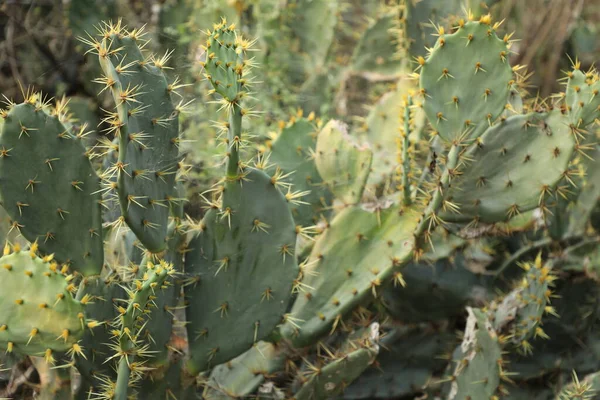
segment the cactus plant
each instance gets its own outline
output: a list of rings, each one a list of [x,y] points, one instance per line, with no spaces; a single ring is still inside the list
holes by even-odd
[[[566,77],[566,90],[543,102],[526,98],[523,68],[511,65],[513,41],[489,15],[457,17],[444,15],[456,2],[396,1],[391,7],[302,0],[285,2],[241,1],[209,3],[195,18],[216,13],[231,15],[241,29],[223,19],[209,29],[205,45],[196,50],[207,82],[195,82],[190,91],[216,96],[197,108],[202,111],[180,119],[190,103],[173,101],[184,84],[169,74],[168,56],[149,55],[142,29],[126,30],[121,22],[101,24],[99,38],[85,38],[104,73],[96,79],[106,113],[97,143],[76,120],[91,120],[79,106],[68,110],[66,97],[52,106],[39,94],[27,92],[23,104],[10,103],[0,113],[0,193],[13,231],[0,231],[8,245],[0,263],[0,346],[8,351],[1,362],[11,365],[20,357],[33,357],[42,381],[36,395],[65,398],[131,399],[242,398],[315,399],[399,396],[465,399],[587,397],[600,367],[598,344],[598,206],[597,173],[598,73],[593,69],[584,72],[576,59]],[[394,92],[373,108],[368,118],[349,118],[349,127],[339,120],[295,110],[289,123],[274,123],[294,101],[318,103],[312,109],[333,111],[337,108],[319,102],[353,72],[396,81]],[[182,182],[185,172],[209,166],[185,166],[179,123],[208,137],[206,116],[222,110],[229,120],[213,122],[224,147],[224,166],[204,175],[222,179]],[[335,32],[353,6],[377,12],[376,22],[357,34]],[[271,54],[260,54],[259,80],[277,84],[269,94],[253,83],[252,41],[241,35],[258,30]],[[186,190],[207,204],[203,211],[184,201]],[[416,68],[408,84],[406,48],[414,58]],[[80,372],[75,394],[69,388],[71,367]],[[276,38],[279,24],[286,24],[290,37]],[[480,12],[493,2],[468,2]],[[454,329],[462,330],[463,342],[456,348]],[[390,91],[370,79],[376,93]],[[204,139],[185,148],[209,147]],[[277,126],[281,134],[267,136]]]

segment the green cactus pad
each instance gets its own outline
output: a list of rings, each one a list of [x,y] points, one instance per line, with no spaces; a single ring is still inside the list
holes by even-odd
[[[565,117],[558,112],[547,114],[533,114],[513,116],[487,130],[477,143],[470,148],[462,158],[467,159],[463,174],[453,180],[452,185],[445,198],[459,207],[458,212],[445,211],[440,213],[441,219],[448,222],[475,222],[492,223],[509,220],[513,216],[545,204],[553,190],[567,170],[575,145],[574,139],[569,130]]]
[[[304,290],[295,301],[291,314],[296,322],[289,322],[282,329],[282,333],[297,346],[304,346],[314,343],[317,338],[330,331],[335,322],[359,305],[367,301],[381,290],[380,286],[386,283],[412,258],[414,242],[413,232],[418,222],[419,215],[415,210],[392,207],[385,209],[379,209],[374,212],[366,211],[359,206],[345,208],[331,221],[330,225],[316,242],[306,266],[307,270],[303,282]],[[401,279],[395,283],[402,283]]]
[[[380,350],[377,344],[379,324],[375,323],[368,328],[372,330],[373,338],[366,338],[363,343],[355,343],[350,347],[354,347],[354,349],[338,356],[331,362],[323,367],[315,371],[311,370],[308,379],[294,396],[291,400],[331,399],[342,393],[346,387],[361,375],[375,360]]]
[[[337,198],[345,204],[354,204],[360,201],[370,171],[373,155],[370,149],[365,146],[358,145],[353,137],[348,134],[346,125],[336,120],[330,120],[318,135],[315,153],[315,160],[318,171],[324,182]]]
[[[16,249],[13,253],[4,255],[0,260],[0,281],[2,285],[0,300],[0,347],[9,351],[28,355],[45,356],[47,351],[65,352],[71,350],[84,333],[85,319],[83,315],[84,306],[74,299],[69,291],[69,281],[65,276],[56,271],[57,265],[48,258],[38,258],[33,250],[27,251]]]
[[[304,226],[314,225],[318,220],[320,215],[328,213],[324,210],[331,203],[332,199],[331,193],[323,184],[313,158],[316,142],[317,125],[307,119],[301,118],[296,120],[284,128],[271,147],[270,159],[276,166],[280,167],[285,174],[292,173],[288,180],[292,185],[292,190],[301,192],[310,191],[307,195],[302,197],[302,201],[309,204],[300,204],[288,203],[296,224]]]
[[[596,121],[600,120],[600,80],[597,71],[591,71],[586,74],[577,69],[568,74],[566,94],[566,101],[569,111],[571,122],[575,127],[582,129]]]
[[[231,184],[225,189],[222,209],[209,211],[201,222],[201,233],[189,243],[185,261],[185,271],[198,281],[185,287],[185,296],[189,305],[186,309],[191,358],[187,366],[193,374],[232,359],[250,348],[253,344],[269,335],[281,320],[288,307],[292,293],[292,284],[299,274],[294,252],[296,243],[295,225],[285,198],[279,191],[264,172],[251,169],[240,184]]]
[[[227,22],[224,18],[219,24],[215,25],[213,30],[209,35],[206,46],[206,59],[204,66],[208,80],[210,81],[215,91],[225,98],[229,102],[233,102],[238,101],[246,89],[246,83],[243,77],[243,71],[246,64],[244,55],[245,51],[245,43],[235,30],[235,25],[227,26]]]
[[[265,375],[272,374],[283,369],[285,357],[278,347],[270,343],[261,341],[246,352],[232,360],[224,364],[219,365],[212,370],[209,380],[205,384],[203,398],[207,400],[226,400],[242,398],[253,394],[256,389],[265,379]]]
[[[456,350],[454,356],[455,366],[453,366],[451,385],[447,400],[476,399],[491,399],[499,385],[502,372],[502,352],[497,335],[483,311],[467,307],[469,315],[462,344]]]
[[[34,94],[28,102],[11,107],[5,119],[0,136],[0,193],[3,205],[13,221],[13,227],[19,228],[22,234],[31,242],[37,241],[42,252],[46,254],[54,254],[57,261],[69,264],[71,269],[85,275],[99,274],[103,264],[102,229],[99,180],[91,166],[87,153],[79,138],[71,135],[55,115],[50,115]]]
[[[367,131],[363,138],[371,145],[374,154],[371,172],[368,178],[368,184],[378,184],[387,181],[398,167],[398,150],[397,141],[399,137],[399,133],[404,131],[404,124],[401,117],[404,112],[407,95],[415,89],[415,83],[407,79],[402,79],[397,84],[396,89],[384,95],[371,110],[366,119],[366,125]],[[425,117],[421,107],[414,110],[413,115],[408,125],[411,131],[407,133],[412,143],[425,126]]]
[[[99,60],[105,76],[97,81],[109,88],[117,105],[118,117],[114,115],[113,128],[118,128],[119,138],[119,148],[118,161],[105,172],[106,180],[118,175],[117,190],[122,213],[128,225],[148,250],[152,252],[159,252],[165,249],[169,212],[169,202],[177,196],[175,181],[178,165],[178,139],[179,131],[178,116],[179,112],[173,105],[170,94],[174,90],[165,77],[165,58],[157,58],[149,59],[140,52],[139,31],[132,31],[128,33],[117,26],[106,32],[108,37],[99,46]]]
[[[509,49],[507,43],[497,37],[494,28],[489,22],[489,18],[483,17],[481,22],[469,21],[452,34],[440,34],[435,46],[426,60],[421,59],[420,84],[424,94],[424,110],[432,126],[442,138],[451,141],[460,138],[468,131],[471,138],[481,135],[489,125],[493,123],[504,110],[507,103],[513,78],[512,70],[508,62]]]

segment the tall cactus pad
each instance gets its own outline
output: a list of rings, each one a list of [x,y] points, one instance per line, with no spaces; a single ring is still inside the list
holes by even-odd
[[[46,254],[54,254],[57,261],[69,264],[70,268],[85,275],[99,274],[103,264],[102,229],[99,180],[92,167],[80,137],[72,136],[59,121],[57,110],[50,111],[39,102],[38,95],[32,95],[26,103],[13,106],[6,115],[0,136],[0,193],[4,207],[13,221],[13,227],[18,229],[31,242],[38,241],[40,250]]]
[[[176,198],[176,187],[175,182],[178,164],[178,137],[179,133],[178,116],[179,112],[173,105],[170,94],[174,90],[174,86],[168,83],[164,73],[166,58],[148,58],[142,54],[138,43],[141,35],[139,31],[126,32],[118,26],[108,26],[102,43],[97,43],[100,63],[105,76],[97,80],[111,90],[118,112],[113,115],[111,123],[119,137],[119,153],[117,163],[109,168],[105,174],[107,178],[118,175],[117,188],[122,214],[130,228],[149,251],[156,252],[165,250],[169,211],[169,203]]]
[[[299,273],[295,257],[296,234],[294,222],[285,199],[266,174],[256,169],[245,174],[243,183],[228,186],[224,194],[222,209],[209,211],[201,223],[199,235],[190,242],[184,269],[198,281],[185,287],[185,296],[189,304],[186,309],[191,358],[188,366],[194,374],[215,365],[228,361],[249,349],[253,344],[269,335],[284,316],[292,295],[292,286]]]
[[[22,354],[51,357],[53,351],[64,352],[71,350],[82,336],[85,324],[83,314],[84,306],[74,299],[70,292],[68,279],[57,271],[57,264],[48,257],[42,259],[35,256],[35,244],[29,252],[16,249],[12,254],[5,250],[5,254],[0,260],[0,282],[2,286],[0,300],[0,346],[10,352],[14,351]]]
[[[424,97],[424,106],[425,112],[433,127],[442,138],[451,141],[461,137],[467,130],[471,137],[480,135],[503,112],[507,102],[513,77],[512,70],[508,62],[509,43],[498,38],[488,16],[484,16],[479,22],[472,21],[462,24],[457,31],[451,34],[445,34],[442,30],[438,31],[439,38],[427,59],[418,58],[421,69],[420,82]]]
[[[576,127],[582,129],[587,125],[600,120],[600,79],[597,71],[593,70],[585,74],[579,70],[578,64],[576,69],[568,73],[568,80],[566,94],[566,101],[571,117],[572,124]]]
[[[567,119],[558,112],[547,114],[533,114],[513,116],[487,130],[477,143],[465,155],[467,166],[463,174],[456,178],[447,194],[447,200],[459,207],[458,212],[447,211],[440,213],[442,220],[452,222],[476,222],[493,223],[507,220],[517,214],[545,205],[547,201],[553,201],[551,195],[557,183],[569,173],[568,166],[575,147],[574,137],[570,132]]]
[[[290,209],[296,223],[303,226],[312,225],[316,223],[320,215],[326,213],[324,209],[332,202],[332,196],[329,190],[322,184],[322,180],[316,167],[313,155],[316,144],[317,125],[307,119],[302,118],[295,121],[288,126],[284,128],[271,147],[270,159],[276,166],[280,167],[285,174],[292,173],[289,179],[294,191],[303,192],[310,191],[307,195],[302,197],[302,204],[290,203]]]
[[[353,137],[348,134],[346,125],[337,120],[333,120],[328,122],[318,135],[316,147],[316,154],[315,158],[317,169],[323,180],[336,197],[346,204],[355,204],[360,200],[370,172],[373,154],[368,147],[358,145]]]
[[[224,18],[220,24],[215,25],[213,31],[209,33],[209,37],[206,46],[206,61],[204,65],[206,72],[206,76],[213,86],[215,91],[222,96],[229,102],[235,102],[239,100],[245,91],[247,81],[243,79],[243,72],[246,65],[244,54],[247,48],[250,44],[242,39],[237,33],[234,25],[227,26],[227,22]]]
[[[240,398],[251,395],[261,383],[265,381],[265,376],[275,373],[283,369],[285,361],[285,356],[279,347],[267,342],[259,342],[248,351],[234,359],[213,369],[209,379],[205,386],[203,398],[207,400],[226,400]]]
[[[393,276],[398,279],[397,283],[403,282],[398,270],[412,258],[414,242],[413,233],[418,221],[418,213],[411,209],[401,210],[395,207],[370,212],[357,206],[343,209],[332,221],[329,227],[316,242],[306,266],[307,270],[303,282],[304,293],[300,293],[290,313],[298,322],[296,327],[290,322],[282,328],[283,334],[298,346],[305,346],[314,343],[315,339],[331,330],[333,325],[358,305],[366,301],[381,290],[380,286],[391,280]]]
[[[362,374],[375,360],[379,352],[379,345],[377,345],[379,324],[373,323],[368,329],[371,336],[348,346],[350,350],[345,354],[340,354],[334,357],[334,360],[322,368],[310,369],[309,378],[295,395],[292,400],[301,400],[326,399],[335,398],[343,392],[345,388]]]
[[[486,316],[481,310],[468,308],[469,315],[462,344],[456,350],[454,356],[455,365],[453,371],[453,376],[450,391],[447,400],[479,399],[492,399],[499,385],[502,372],[502,352],[497,335]]]

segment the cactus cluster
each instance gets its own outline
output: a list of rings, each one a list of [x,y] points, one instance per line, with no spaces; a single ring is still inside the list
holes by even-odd
[[[600,119],[600,79],[596,70],[583,71],[577,60],[565,77],[566,90],[542,102],[525,98],[525,72],[511,64],[514,41],[489,14],[467,11],[463,18],[448,16],[455,4],[407,0],[388,5],[358,40],[343,82],[357,75],[394,81],[392,89],[365,117],[350,124],[313,112],[291,111],[290,121],[264,127],[254,99],[267,99],[255,75],[284,79],[276,67],[284,54],[254,54],[256,42],[223,17],[209,29],[197,56],[210,100],[201,106],[213,111],[223,163],[213,173],[216,178],[200,190],[185,162],[181,129],[192,106],[180,93],[187,85],[169,67],[170,52],[151,54],[145,30],[127,28],[121,21],[102,23],[98,35],[82,38],[100,68],[94,81],[105,109],[98,139],[91,140],[85,121],[94,119],[64,99],[54,103],[29,90],[20,104],[9,101],[0,114],[0,193],[9,228],[0,267],[0,348],[6,352],[3,365],[30,356],[42,376],[42,395],[63,399],[364,399],[396,396],[449,399],[590,398],[598,384],[597,327],[599,305],[598,138]],[[311,78],[293,90],[303,96],[328,75],[337,15],[345,10],[338,1],[298,0],[285,4],[275,1],[235,2],[236,8],[206,8],[205,13],[261,14],[260,27],[270,51],[292,44],[302,71],[313,71]],[[268,34],[276,23],[288,24],[293,42],[274,38]],[[70,387],[70,370],[78,371],[80,384]],[[200,198],[204,209],[191,207]]]

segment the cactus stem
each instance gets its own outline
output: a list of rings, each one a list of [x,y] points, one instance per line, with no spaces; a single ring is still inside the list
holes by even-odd
[[[228,139],[229,143],[233,143],[241,138],[242,110],[239,104],[236,102],[232,104],[232,108],[229,117],[229,126]],[[229,155],[227,167],[227,174],[228,180],[236,181],[238,175],[239,161],[239,148],[236,146],[232,146],[229,150]]]
[[[403,204],[409,207],[412,203],[409,177],[410,173],[410,161],[408,152],[410,144],[409,140],[410,130],[410,108],[412,105],[412,97],[408,96],[405,104],[404,115],[404,128],[402,146],[402,176],[403,198]]]

